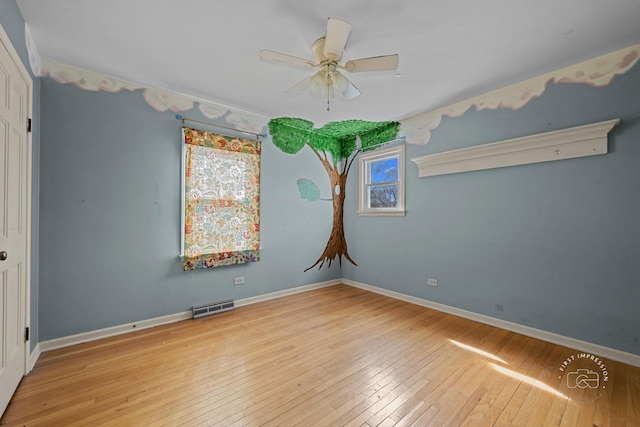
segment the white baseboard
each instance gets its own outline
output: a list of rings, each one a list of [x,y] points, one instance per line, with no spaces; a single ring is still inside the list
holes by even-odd
[[[144,320],[73,335],[40,342],[36,347],[38,353],[33,363],[32,368],[41,352],[48,351],[119,335],[153,327],[185,320],[192,318],[192,310],[183,312]],[[235,306],[238,307],[244,306],[299,293],[331,286],[342,283],[341,279],[334,280],[307,285],[266,294],[242,299],[235,301]]]
[[[341,282],[348,285],[414,304],[450,314],[531,337],[577,350],[624,363],[640,368],[640,355],[629,353],[584,341],[526,326],[453,307],[416,297],[343,278]]]
[[[106,338],[136,331],[192,318],[192,311],[186,311],[180,313],[148,319],[137,322],[133,322],[129,323],[73,335],[45,341],[39,343],[41,351],[43,352]]]
[[[319,283],[301,286],[294,288],[256,296],[237,300],[235,302],[235,306],[239,307],[257,303],[287,296],[299,293],[332,286],[344,283],[342,279],[336,279],[331,281],[319,282]]]
[[[27,373],[31,372],[33,369],[35,365],[41,354],[41,350],[40,343],[38,343],[32,351],[31,351],[27,368]]]

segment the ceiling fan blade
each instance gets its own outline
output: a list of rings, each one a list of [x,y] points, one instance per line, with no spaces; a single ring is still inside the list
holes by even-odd
[[[295,84],[284,92],[288,96],[294,96],[298,95],[308,88],[311,77],[308,77]]]
[[[374,71],[393,70],[397,69],[399,62],[399,57],[396,53],[391,55],[364,58],[347,61],[343,68],[350,72],[361,72]]]
[[[260,59],[268,61],[279,62],[291,65],[299,66],[308,68],[312,68],[316,65],[311,62],[311,61],[301,58],[286,54],[265,49],[260,51]]]
[[[334,61],[338,61],[342,56],[348,40],[352,26],[348,22],[335,18],[328,18],[327,27],[325,39],[324,52],[325,57]]]

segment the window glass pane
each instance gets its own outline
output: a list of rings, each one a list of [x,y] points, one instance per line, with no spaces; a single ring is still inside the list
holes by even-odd
[[[370,187],[369,192],[369,208],[393,208],[397,206],[397,191],[398,189],[396,184],[391,185],[386,185],[374,186]]]
[[[360,176],[358,212],[361,215],[399,216],[405,216],[404,162],[405,158],[405,145],[380,149],[360,154],[359,162]]]
[[[371,174],[371,182],[372,184],[388,182],[398,182],[398,157],[386,159],[370,162]]]

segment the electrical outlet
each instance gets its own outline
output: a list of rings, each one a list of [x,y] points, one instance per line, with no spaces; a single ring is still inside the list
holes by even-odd
[[[504,312],[504,306],[501,304],[494,304],[494,309],[497,311]]]
[[[245,283],[245,279],[242,275],[241,277],[238,277],[234,278],[234,285],[240,285]]]
[[[427,281],[427,285],[436,287],[438,286],[438,282],[437,280],[432,278],[428,278]]]

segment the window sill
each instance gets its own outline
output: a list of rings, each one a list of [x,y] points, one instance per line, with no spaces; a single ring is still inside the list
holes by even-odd
[[[404,210],[400,210],[402,211],[358,211],[358,215],[363,216],[406,216],[406,211]]]

